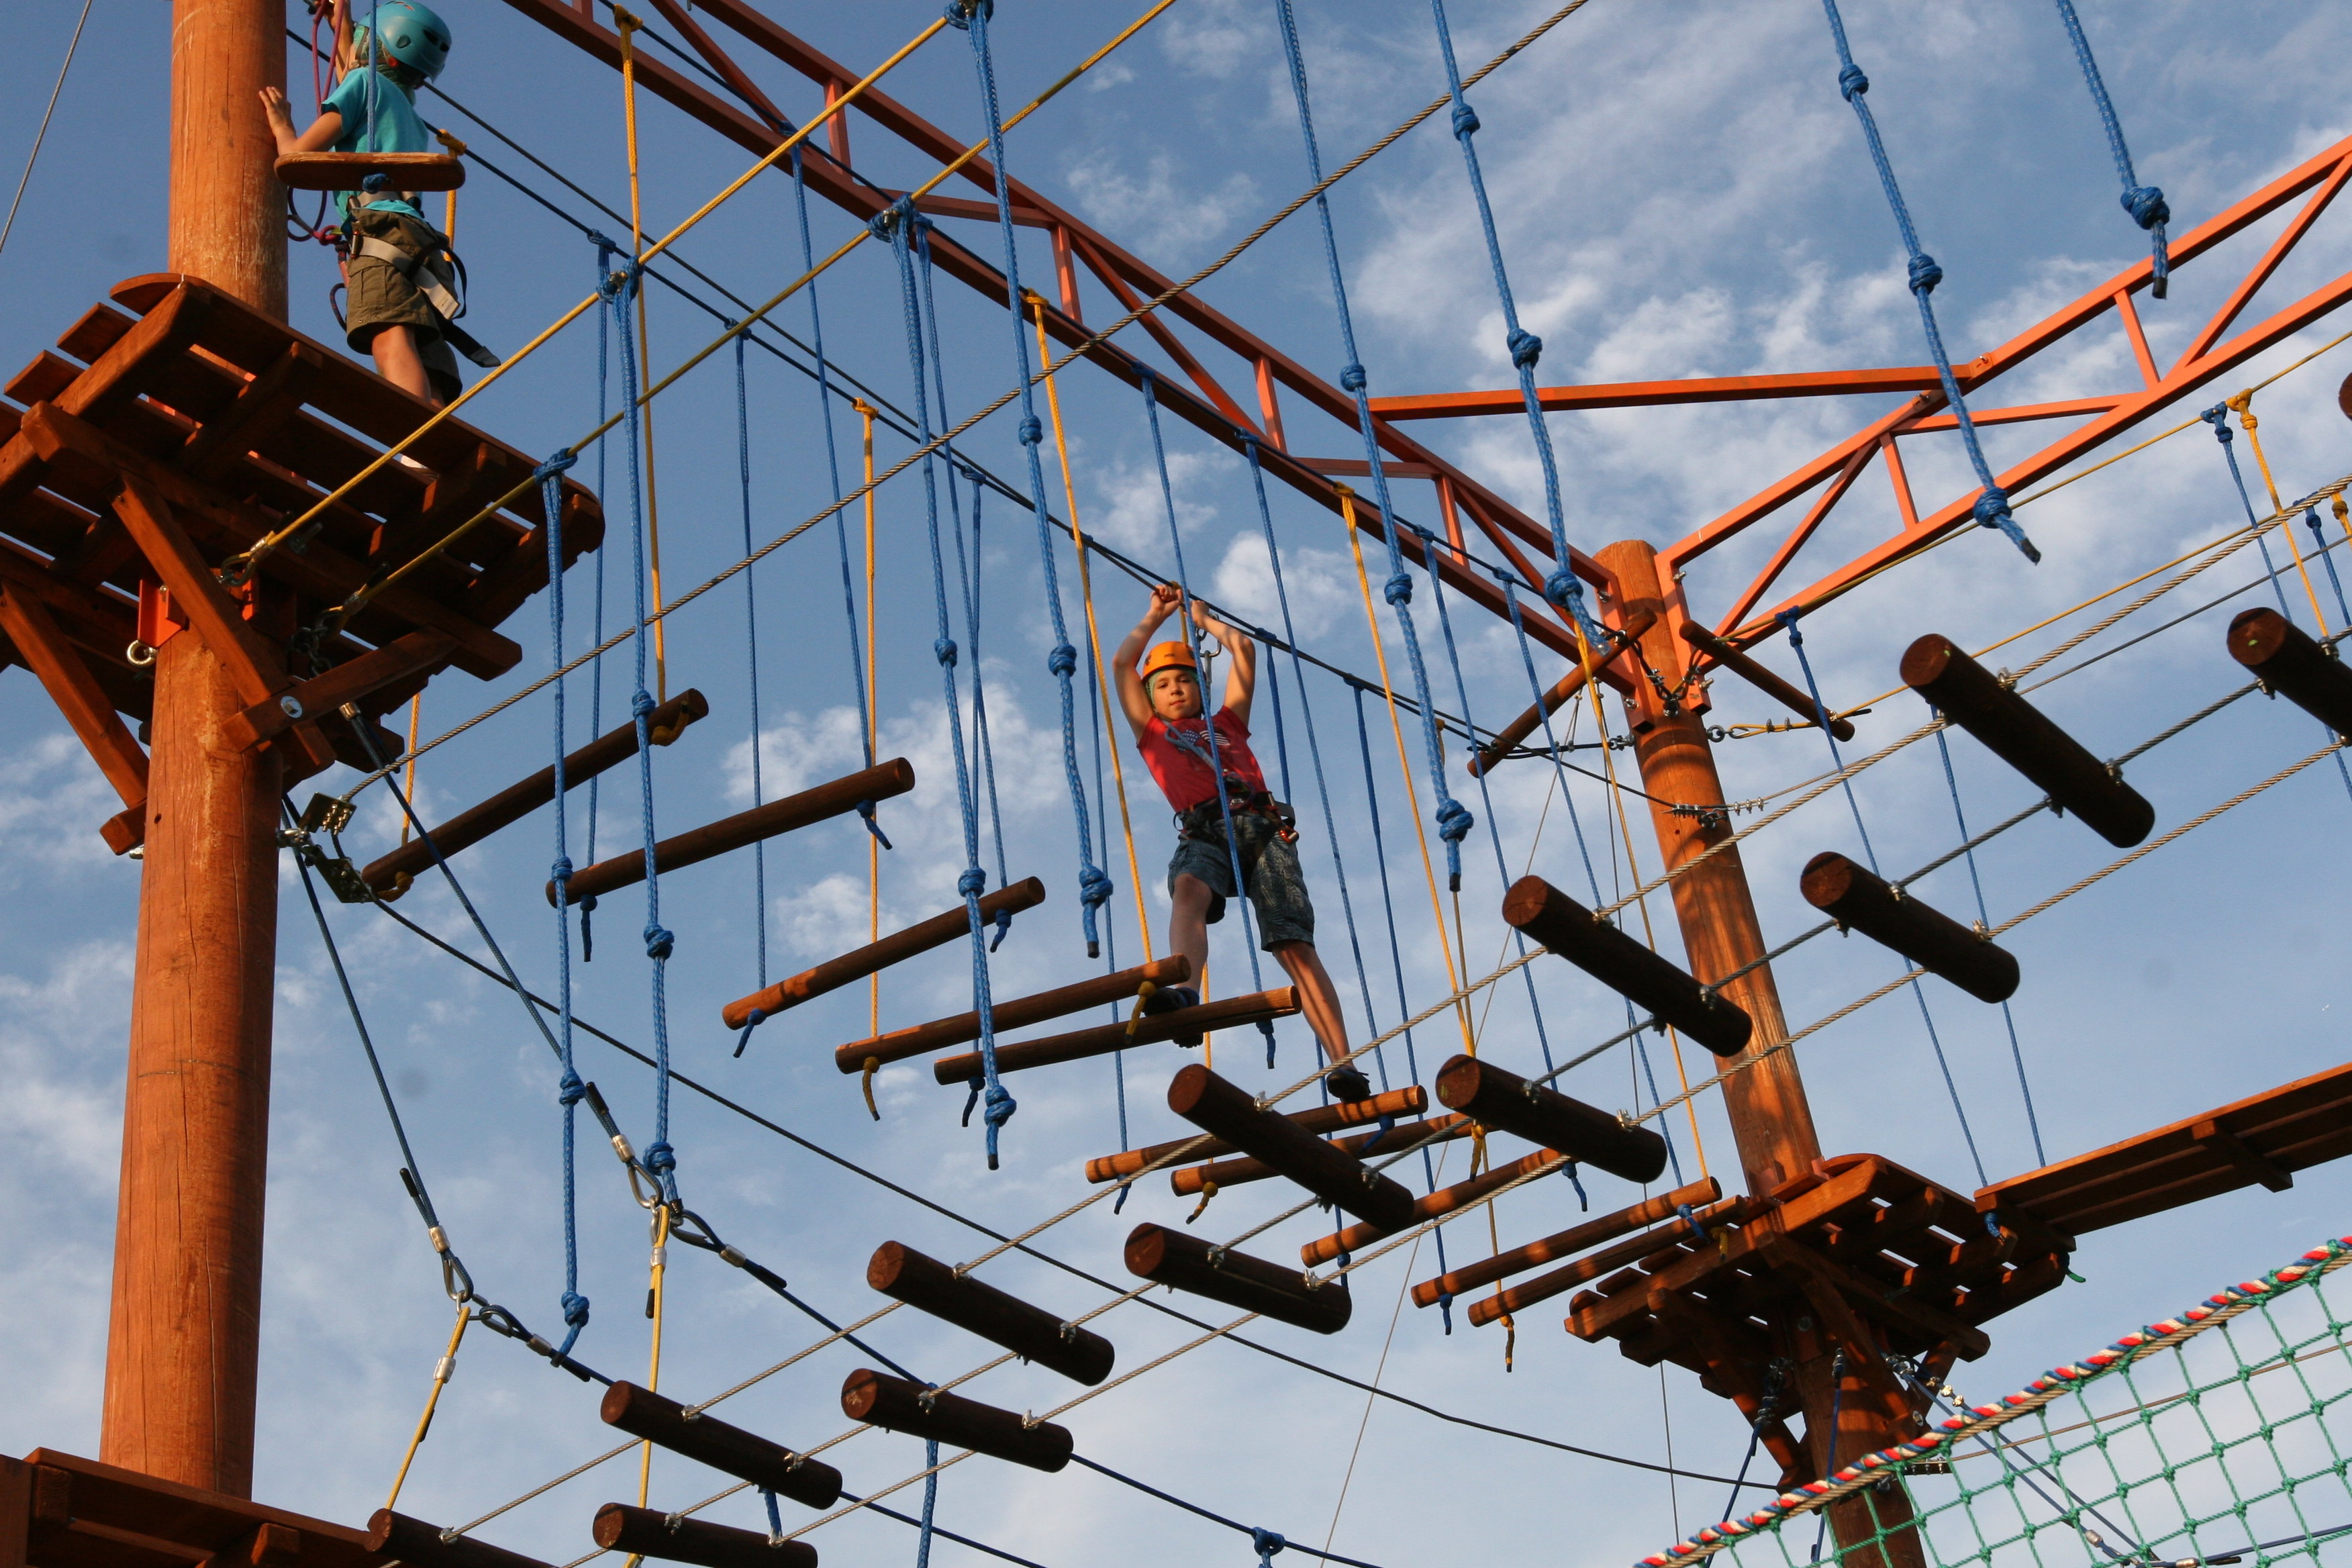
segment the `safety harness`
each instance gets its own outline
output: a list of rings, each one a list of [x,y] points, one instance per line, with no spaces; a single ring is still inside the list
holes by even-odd
[[[440,319],[441,334],[453,349],[478,366],[495,369],[502,361],[457,323],[465,313],[465,268],[443,236],[434,233],[442,245],[414,254],[376,237],[359,233],[349,220],[344,230],[349,257],[378,259],[394,267],[417,289]],[[357,193],[352,201],[353,214],[367,207],[369,193]]]

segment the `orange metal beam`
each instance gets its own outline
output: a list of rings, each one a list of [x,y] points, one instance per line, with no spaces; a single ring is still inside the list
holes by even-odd
[[[1548,412],[1931,390],[1941,385],[1936,368],[1932,365],[1845,371],[1567,385],[1537,389],[1540,405]],[[1388,421],[1523,414],[1525,402],[1518,388],[1372,398],[1374,414]]]

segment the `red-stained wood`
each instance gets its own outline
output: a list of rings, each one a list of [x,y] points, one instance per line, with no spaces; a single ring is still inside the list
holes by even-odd
[[[148,758],[105,695],[79,652],[72,647],[38,596],[0,585],[0,629],[31,668],[127,807],[134,811],[133,829],[147,793]],[[139,842],[132,834],[121,834],[108,841],[119,855]]]
[[[1024,996],[1005,998],[992,1003],[991,1021],[993,1031],[1007,1031],[1107,1004],[1128,1002],[1144,986],[1180,986],[1191,978],[1189,959],[1173,955],[1144,964]],[[839,1046],[834,1050],[837,1068],[843,1074],[857,1074],[869,1060],[887,1065],[942,1047],[980,1038],[982,1020],[977,1011],[967,1012]]]

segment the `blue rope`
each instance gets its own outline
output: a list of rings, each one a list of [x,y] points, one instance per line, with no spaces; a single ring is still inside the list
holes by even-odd
[[[2342,582],[2326,541],[2323,524],[2315,508],[2307,508],[2305,520],[2313,534],[2316,547],[2315,552],[2326,567],[2334,593],[2339,603],[2339,616],[2348,626],[2352,626],[2352,604],[2347,604]]]
[[[598,352],[598,424],[601,428],[608,414],[610,313],[601,309],[596,311]],[[605,621],[606,553],[601,547],[596,552],[592,646],[602,648]],[[621,253],[618,245],[601,233],[591,229],[587,237],[597,250],[595,264],[599,293],[613,288],[611,260]],[[602,773],[589,780],[585,854],[588,864],[595,863]],[[602,735],[603,654],[591,661],[591,736]],[[579,901],[583,963],[593,961],[593,913],[598,901],[592,896]],[[597,477],[596,492],[601,507],[607,494],[607,445],[600,440],[596,447]]]
[[[1167,519],[1180,593],[1179,623],[1183,638],[1194,656],[1196,671],[1205,666],[1201,658],[1202,635],[1192,620],[1193,605],[1166,457],[1156,394],[1157,376],[1147,365],[1137,364]],[[1264,991],[1258,949],[1221,755],[1215,714],[1209,706],[1210,694],[1202,681],[1202,726],[1223,822],[1234,889],[1233,904],[1240,910],[1254,991]],[[1271,1021],[1260,1020],[1258,1026],[1265,1041],[1267,1068],[1276,1063],[1276,1039]]]
[[[569,1354],[590,1319],[590,1301],[578,1291],[575,1157],[575,1109],[585,1093],[573,1057],[572,984],[568,911],[568,882],[574,871],[567,851],[566,682],[559,677],[553,688],[553,770],[555,853],[550,873],[558,891],[554,918],[557,940],[560,1061],[559,1102],[562,1108],[562,1140],[565,1283],[560,1306],[569,1331],[558,1353]],[[541,487],[548,559],[551,668],[561,670],[564,663],[564,610],[561,475],[574,465],[577,456],[569,448],[561,448],[533,471]]]
[[[1087,700],[1095,781],[1094,796],[1098,805],[1107,801],[1102,695],[1096,661],[1087,662]],[[1124,1052],[1109,1052],[1113,1070],[1119,1149],[1130,1148],[1124,1070]],[[1097,856],[1105,864],[1110,861],[1108,805],[1097,813]],[[1109,921],[1105,927],[1105,973],[1116,973],[1119,967],[1116,946],[1117,921]],[[1113,1214],[1120,1213],[1133,1185],[1124,1183],[1114,1200]],[[1111,1022],[1123,1022],[1120,1005],[1115,1002],[1107,1008]]]
[[[1908,257],[1908,286],[1916,301],[1927,343],[1937,365],[1946,401],[1953,413],[1968,455],[1983,491],[1972,510],[1979,526],[2000,529],[2031,562],[2040,563],[2040,553],[2012,516],[2007,492],[1998,485],[1979,446],[1977,434],[1943,342],[1929,295],[1943,278],[1943,270],[1920,245],[1873,115],[1865,100],[1870,82],[1852,57],[1836,0],[1822,0],[1842,67],[1838,79],[1841,93],[1855,110]]]
[[[938,1466],[940,1462],[940,1443],[934,1439],[926,1442],[926,1475],[916,1562],[917,1568],[928,1568],[933,1537],[934,1517],[938,1490]]]
[[[743,574],[745,595],[751,778],[754,808],[764,803],[761,754],[763,742],[760,713],[756,601],[751,558],[755,551],[752,519],[745,335],[737,335],[734,345],[739,420],[739,472],[740,480],[743,545],[747,561]],[[765,917],[764,840],[754,842],[755,900],[754,921],[759,988],[766,989],[768,974],[768,945]]]
[[[1316,203],[1337,317],[1347,362],[1339,377],[1340,385],[1353,396],[1391,572],[1382,590],[1402,629],[1427,749],[1431,785],[1436,800],[1435,822],[1444,847],[1451,889],[1460,890],[1460,843],[1475,824],[1470,812],[1450,795],[1425,665],[1410,605],[1413,586],[1398,544],[1396,518],[1370,405],[1367,376],[1358,351],[1332,221],[1326,199],[1318,193]],[[1312,180],[1320,184],[1323,175],[1308,98],[1308,87],[1290,0],[1276,0],[1287,62]],[[1570,595],[1576,591],[1572,578],[1560,591]]]
[[[1990,1182],[1927,998],[1916,977],[1907,983],[1916,1003],[1981,1186]],[[1799,611],[1784,609],[1777,618],[1787,631],[1801,668],[1819,727],[1831,752],[1833,770],[1843,772],[1842,755],[1811,666],[1798,626]],[[1850,779],[1841,780],[1867,859],[1874,875],[1880,870]]]
[[[2152,296],[2160,300],[2167,297],[2169,267],[2167,225],[2171,215],[2160,187],[2138,185],[2125,136],[2072,0],[2054,0],[2103,124],[2122,187],[2119,204],[2140,228],[2151,235]]]
[[[2011,1005],[2006,999],[2000,1003],[2035,1152],[2037,1166],[2048,1164]],[[1969,835],[1945,733],[1940,728],[1935,734],[1955,814],[1958,829],[1964,846],[1969,841]],[[1968,868],[1980,926],[1990,928],[1990,918],[1973,848],[1969,847],[1963,855]]]
[[[987,119],[1004,261],[1005,283],[1022,413],[1017,432],[1024,455],[1055,640],[1046,661],[1058,684],[1064,760],[1077,833],[1082,924],[1089,958],[1098,957],[1097,910],[1110,898],[1114,887],[1107,872],[1092,861],[1087,804],[1076,756],[1073,681],[1077,654],[1067,635],[1059,589],[1052,531],[1038,447],[1043,437],[1043,425],[1035,413],[999,98],[987,37],[991,5],[960,0],[949,7],[948,19],[969,32]]]
[[[940,666],[956,773],[967,863],[957,886],[965,902],[971,938],[974,1009],[979,1016],[982,1078],[973,1087],[986,1097],[984,1121],[989,1169],[999,1168],[999,1134],[1018,1106],[998,1077],[988,960],[979,900],[987,879],[980,863],[978,814],[964,741],[955,670],[959,651],[951,635],[934,455],[928,449],[932,437],[929,394],[926,385],[921,312],[910,228],[923,221],[905,198],[876,216],[871,229],[889,245],[898,266],[918,425],[922,441],[927,532],[933,578],[936,634],[933,651]]]

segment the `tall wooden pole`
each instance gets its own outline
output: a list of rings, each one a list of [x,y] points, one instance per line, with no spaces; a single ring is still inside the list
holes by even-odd
[[[1748,1192],[1759,1195],[1808,1173],[1822,1151],[1794,1053],[1761,1054],[1788,1037],[1787,1025],[1770,968],[1761,965],[1720,989],[1755,1019],[1754,1036],[1738,1062],[1750,1064],[1724,1084],[1725,1099]],[[1732,833],[1728,814],[1675,812],[1670,805],[1722,806],[1726,800],[1702,715],[1686,710],[1668,714],[1657,690],[1645,679],[1628,701],[1636,757],[1665,868],[1680,868]],[[1894,1441],[1897,1436],[1878,1394],[1889,1380],[1882,1366],[1841,1366],[1826,1324],[1801,1315],[1777,1326],[1778,1352],[1794,1362],[1794,1392],[1805,1418],[1805,1439],[1818,1474],[1824,1475]],[[1692,973],[1708,983],[1756,961],[1768,951],[1738,850],[1734,847],[1714,856],[1672,883],[1673,900]],[[1654,547],[1630,540],[1605,546],[1596,558],[1617,577],[1616,616],[1622,621],[1646,608],[1658,617],[1637,641],[1642,657],[1670,690],[1677,689],[1686,668],[1685,647],[1670,625]],[[1910,1514],[1900,1490],[1869,1503],[1856,1498],[1832,1508],[1832,1523],[1841,1543],[1852,1544]],[[1883,1563],[1874,1552],[1849,1558],[1854,1568],[1910,1568],[1925,1561],[1916,1533],[1892,1537]]]
[[[223,666],[192,630],[163,645],[155,661],[150,777],[100,1458],[108,1462],[187,1485],[249,1496],[252,1479],[277,909],[278,752],[241,751],[223,737],[224,721],[242,705]],[[270,175],[274,146],[257,94],[284,82],[283,0],[173,0],[169,263],[281,320],[287,309],[282,196]]]

